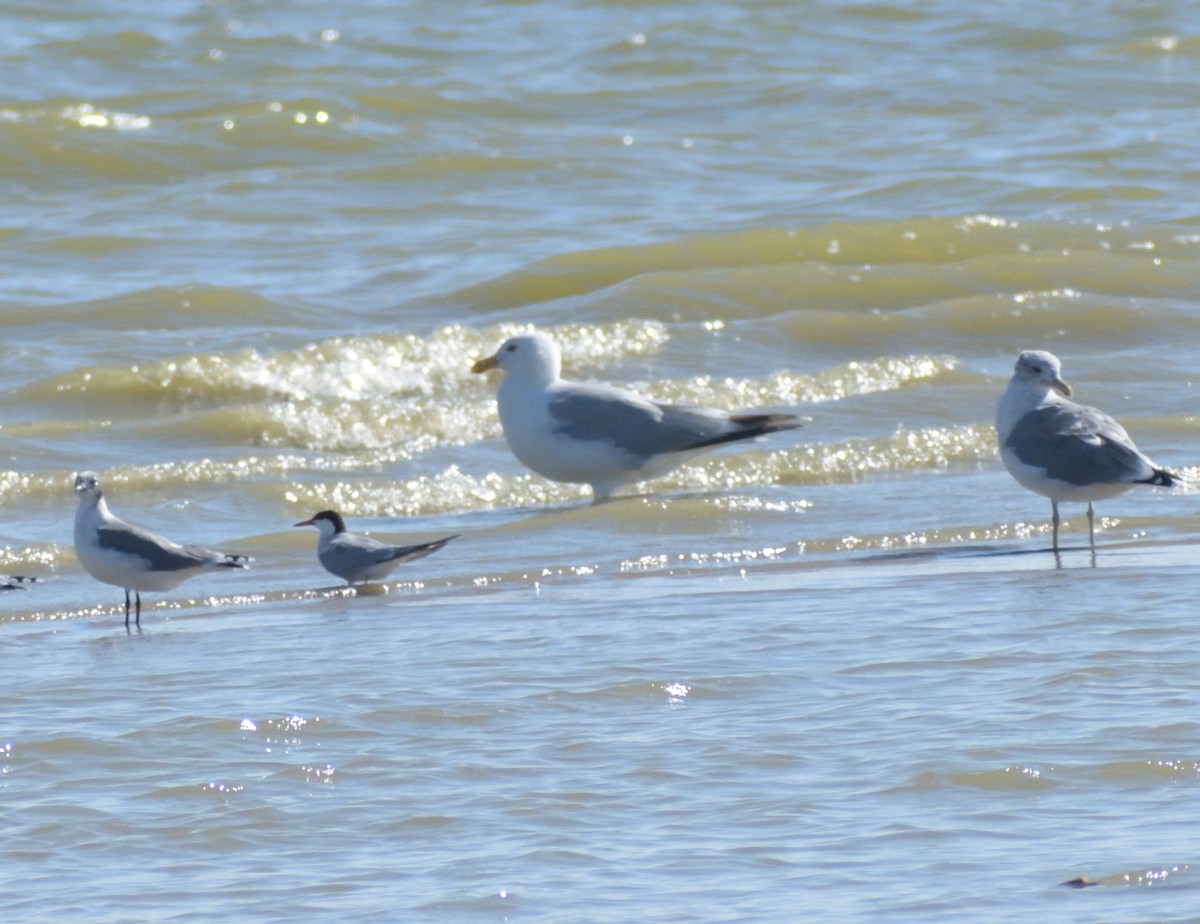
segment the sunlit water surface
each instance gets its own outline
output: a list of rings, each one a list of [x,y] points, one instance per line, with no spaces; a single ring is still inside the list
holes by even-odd
[[[1062,556],[1049,553],[1049,504],[1013,483],[998,462],[991,414],[1020,348],[1053,349],[1082,400],[1109,409],[1158,462],[1200,478],[1195,372],[1200,366],[1200,219],[1195,205],[1200,11],[1156,3],[492,3],[453,11],[435,3],[75,3],[0,6],[4,204],[0,209],[1,569],[45,579],[0,599],[0,905],[5,921],[170,920],[754,921],[1195,920],[1200,914],[1195,821],[1200,793],[1200,694],[1196,492],[1144,490],[1098,505],[1098,553],[1090,554],[1082,510],[1066,506]],[[491,379],[467,373],[472,361],[531,325],[559,338],[569,376],[613,381],[660,400],[785,410],[811,418],[802,430],[704,455],[606,505],[524,471],[501,440]],[[122,591],[87,578],[72,552],[72,472],[98,470],[115,512],[171,536],[255,556],[252,571],[198,577],[170,594],[146,594],[141,631],[124,631]],[[316,565],[314,532],[290,526],[332,506],[356,529],[404,543],[460,534],[444,551],[398,570],[392,582],[348,593]]]

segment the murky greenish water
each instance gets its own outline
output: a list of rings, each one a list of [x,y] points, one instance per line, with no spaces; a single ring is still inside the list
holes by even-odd
[[[0,909],[7,921],[194,920],[731,921],[1194,920],[1200,915],[1195,822],[1200,795],[1199,514],[1194,490],[1136,492],[1099,505],[1098,555],[1089,555],[1082,509],[1067,506],[1062,559],[1049,555],[1049,503],[1017,487],[997,460],[992,411],[1020,348],[1054,350],[1081,399],[1112,411],[1158,462],[1200,479],[1195,369],[1200,368],[1200,214],[1195,205],[1200,11],[1155,3],[565,3],[272,5],[233,3],[0,5],[0,334],[1,569],[45,578],[0,600]],[[708,454],[608,505],[527,473],[505,449],[494,411],[495,381],[468,373],[472,361],[531,325],[560,339],[569,376],[613,381],[659,399],[787,410],[812,418],[804,429]],[[141,632],[125,633],[121,591],[87,578],[72,552],[72,472],[100,471],[114,512],[169,535],[255,556],[252,571],[199,577],[168,594],[146,594]],[[386,584],[348,595],[316,564],[314,533],[290,527],[326,506],[341,509],[353,528],[406,543],[459,533],[443,552],[404,567]]]

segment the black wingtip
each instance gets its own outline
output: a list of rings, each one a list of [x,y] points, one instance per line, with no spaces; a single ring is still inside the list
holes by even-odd
[[[449,536],[423,544],[411,547],[411,551],[418,552],[422,555],[429,554],[442,548],[452,540],[458,538],[460,534],[454,534]]]
[[[746,436],[764,435],[770,433],[801,428],[804,420],[796,415],[784,413],[763,413],[731,416],[730,420],[743,428]]]
[[[1149,485],[1165,487],[1177,487],[1182,483],[1182,479],[1177,475],[1165,469],[1155,469],[1152,477],[1140,482]]]
[[[687,446],[689,450],[703,449],[748,439],[752,439],[772,433],[801,428],[806,419],[788,413],[763,413],[761,414],[745,414],[730,416],[729,421],[737,425],[739,429]]]

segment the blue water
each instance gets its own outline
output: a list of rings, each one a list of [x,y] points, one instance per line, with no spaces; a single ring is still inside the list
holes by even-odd
[[[1200,913],[1193,818],[1200,768],[1195,499],[1200,227],[1193,201],[1200,12],[1159,4],[662,3],[288,4],[235,3],[0,5],[4,203],[0,208],[1,569],[44,579],[0,598],[0,908],[6,921],[245,920],[745,921],[1194,920]],[[569,377],[615,382],[662,400],[784,410],[810,417],[803,430],[721,450],[594,508],[585,490],[532,477],[504,446],[493,404],[496,381],[467,372],[514,330],[545,328],[563,344]],[[1118,416],[1143,449],[1190,480],[1177,492],[1145,490],[1099,504],[1094,556],[1080,507],[1064,506],[1063,555],[1049,553],[1049,503],[1017,486],[997,461],[991,415],[1018,350],[1053,349],[1080,398]],[[87,577],[72,551],[73,472],[98,470],[115,513],[172,537],[255,556],[250,572],[199,576],[171,593],[145,595],[141,630],[124,630],[122,591]],[[348,592],[317,566],[314,533],[291,525],[331,506],[357,529],[400,543],[460,536],[380,586]]]

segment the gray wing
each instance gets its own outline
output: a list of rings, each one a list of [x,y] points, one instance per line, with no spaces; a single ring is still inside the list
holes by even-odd
[[[549,404],[549,413],[558,423],[557,432],[581,441],[603,441],[641,458],[702,447],[720,439],[730,428],[729,417],[723,413],[703,408],[653,403],[616,389],[598,385],[573,384],[571,388],[553,397]]]
[[[431,542],[409,546],[397,547],[384,544],[367,536],[347,534],[341,534],[318,556],[322,564],[332,573],[348,580],[355,579],[362,572],[375,566],[393,562],[398,564],[430,554],[441,548],[456,536],[452,536]]]
[[[193,546],[181,546],[138,527],[123,523],[120,527],[111,526],[98,528],[98,547],[141,557],[152,570],[161,571],[186,570],[202,567],[213,559],[215,553]]]
[[[1050,477],[1074,485],[1121,482],[1149,477],[1153,472],[1153,466],[1137,449],[1122,426],[1109,416],[1094,408],[1080,405],[1048,405],[1022,416],[1005,443],[1022,463],[1044,469]]]
[[[367,536],[345,533],[335,537],[326,550],[325,557],[331,562],[342,568],[361,569],[389,561],[393,558],[393,548]]]

